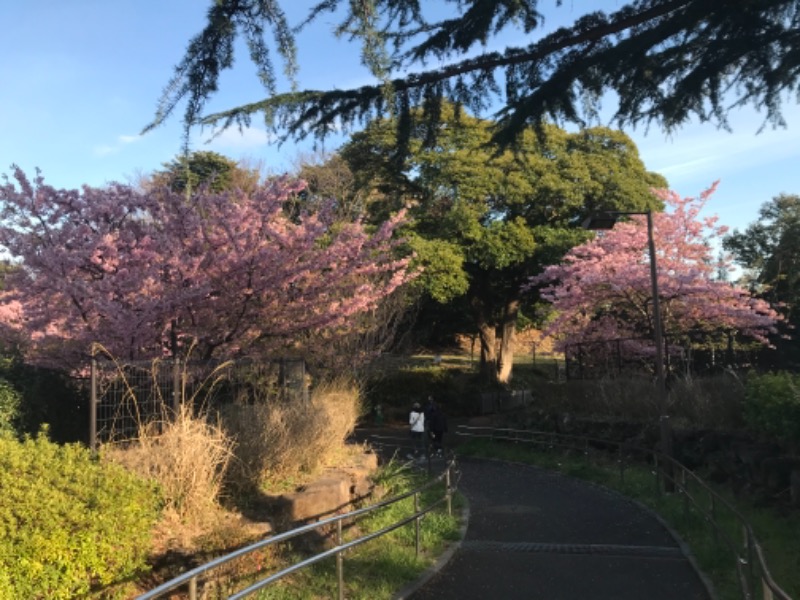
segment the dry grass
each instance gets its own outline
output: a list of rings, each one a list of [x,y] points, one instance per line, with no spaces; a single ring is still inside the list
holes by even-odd
[[[209,422],[205,415],[194,415],[189,407],[184,406],[175,417],[141,426],[137,441],[119,445],[107,445],[102,450],[103,456],[120,464],[132,471],[158,482],[165,501],[165,519],[201,526],[207,521],[216,519],[219,508],[219,500],[226,469],[232,456],[233,445],[221,427]]]
[[[346,439],[352,432],[362,411],[359,389],[352,381],[338,380],[317,386],[308,402],[263,401],[250,405],[230,405],[221,412],[222,421],[231,438],[236,442],[236,458],[230,466],[229,479],[232,485],[254,488],[269,488],[287,483],[295,483],[316,473],[322,468],[333,463],[343,453]]]
[[[669,395],[670,412],[687,423],[695,426],[722,429],[735,429],[744,426],[743,408],[745,397],[745,384],[734,372],[725,372],[720,374],[700,377],[685,376],[671,383]]]

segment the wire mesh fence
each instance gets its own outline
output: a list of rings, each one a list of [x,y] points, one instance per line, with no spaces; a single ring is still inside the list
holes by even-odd
[[[664,336],[664,359],[667,372],[688,372],[696,375],[712,373],[725,369],[739,369],[762,365],[771,358],[768,349],[757,348],[747,341],[737,340],[735,335],[722,331],[690,331],[684,333],[679,339],[674,336]],[[566,379],[597,379],[622,376],[627,374],[653,371],[655,351],[652,337],[633,337],[602,340],[594,340],[569,344],[564,349]]]
[[[282,359],[259,361],[242,360],[221,362],[207,361],[184,362],[171,359],[123,363],[98,357],[92,360],[90,383],[91,406],[90,441],[94,449],[98,443],[121,442],[135,439],[143,428],[159,428],[186,404],[198,409],[213,409],[227,403],[250,404],[278,401],[307,401],[308,397],[305,364],[302,359]]]

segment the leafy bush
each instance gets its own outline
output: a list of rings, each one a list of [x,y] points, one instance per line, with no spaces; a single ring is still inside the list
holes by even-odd
[[[800,377],[784,372],[779,373],[750,376],[746,382],[745,401],[745,417],[748,424],[756,430],[774,437],[781,441],[800,444]]]
[[[128,580],[144,569],[151,529],[158,515],[159,495],[154,487],[116,465],[100,462],[88,449],[76,444],[60,446],[48,440],[45,433],[19,442],[6,432],[0,435],[0,591],[0,598],[72,598]]]
[[[7,431],[14,432],[17,428],[17,422],[19,418],[20,406],[20,395],[8,381],[0,377],[0,431]]]
[[[365,386],[368,405],[374,407],[380,404],[389,418],[403,420],[407,418],[408,411],[414,402],[424,403],[428,395],[432,395],[450,416],[474,414],[479,406],[481,384],[480,375],[468,368],[449,368],[432,365],[403,367],[393,371],[388,371],[371,374]]]
[[[49,439],[60,443],[81,442],[88,443],[88,425],[89,421],[86,410],[86,394],[76,386],[76,382],[60,372],[24,364],[19,356],[0,355],[0,378],[8,382],[18,395],[19,400],[15,422],[15,429],[20,433],[36,434],[45,424],[49,425]]]

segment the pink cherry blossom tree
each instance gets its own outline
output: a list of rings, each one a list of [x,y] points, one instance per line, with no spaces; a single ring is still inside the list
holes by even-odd
[[[201,191],[188,196],[163,189],[141,192],[123,184],[69,191],[47,186],[40,174],[32,181],[16,166],[12,178],[5,177],[0,189],[0,244],[12,258],[0,304],[1,335],[12,336],[32,363],[71,368],[83,364],[92,343],[99,342],[118,358],[133,359],[192,349],[200,357],[226,357],[264,353],[293,344],[301,333],[305,340],[310,332],[344,331],[350,317],[373,309],[411,277],[407,259],[398,259],[393,233],[404,216],[398,215],[370,234],[360,222],[336,223],[332,210],[290,217],[284,209],[290,196],[303,188],[301,183],[278,178],[250,193]]]
[[[547,327],[547,333],[556,337],[559,350],[579,342],[627,340],[620,348],[629,355],[652,356],[654,351],[653,338],[653,307],[646,218],[643,214],[618,223],[613,229],[597,234],[594,239],[572,249],[560,264],[548,267],[542,274],[531,278],[525,289],[539,288],[541,297],[552,304],[554,316]],[[717,225],[718,217],[701,217],[700,213],[716,187],[716,183],[697,198],[683,198],[670,190],[654,190],[655,194],[664,201],[667,212],[652,215],[657,261],[657,276],[664,334],[671,342],[682,339],[691,331],[722,331],[746,336],[761,344],[769,344],[768,336],[775,332],[780,316],[767,302],[751,296],[747,290],[715,278],[715,274],[729,267],[726,259],[713,260],[710,240],[725,233],[727,228]]]

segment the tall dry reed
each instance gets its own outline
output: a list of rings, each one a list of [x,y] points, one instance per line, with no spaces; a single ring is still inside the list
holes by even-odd
[[[141,426],[138,438],[134,441],[117,445],[110,444],[101,449],[102,455],[145,477],[155,480],[161,488],[166,503],[165,510],[174,514],[182,521],[199,522],[217,510],[227,467],[233,454],[233,445],[222,427],[209,421],[206,415],[195,415],[190,407],[182,406],[178,414],[171,418]]]
[[[272,487],[281,483],[298,481],[333,463],[344,451],[346,439],[352,432],[361,414],[362,406],[358,386],[349,380],[336,380],[316,386],[309,401],[265,399],[250,405],[235,404],[224,407],[220,414],[225,428],[236,444],[235,459],[230,465],[229,480],[233,486],[248,486],[252,488]]]

